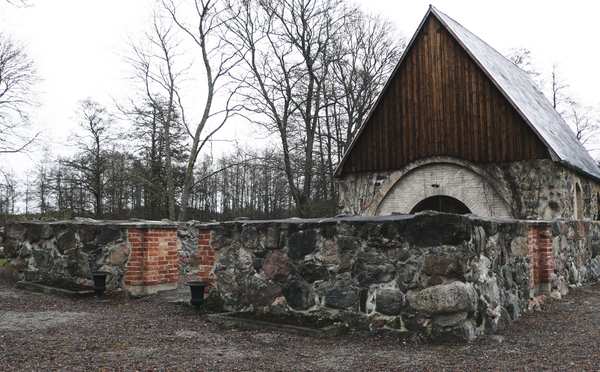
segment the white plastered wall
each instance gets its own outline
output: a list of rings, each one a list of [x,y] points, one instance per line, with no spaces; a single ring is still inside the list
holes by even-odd
[[[378,205],[375,211],[376,215],[384,215],[392,213],[409,213],[416,204],[429,197],[442,195],[452,197],[464,203],[474,214],[485,217],[492,217],[509,218],[511,214],[506,203],[481,175],[466,167],[459,164],[441,162],[443,163],[429,163],[413,169],[405,173],[398,179],[394,183],[384,195],[382,200]]]

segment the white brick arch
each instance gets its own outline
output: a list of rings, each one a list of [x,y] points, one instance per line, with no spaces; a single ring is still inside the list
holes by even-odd
[[[383,215],[394,213],[409,213],[420,201],[433,196],[446,196],[454,198],[465,204],[473,214],[485,217],[511,217],[510,210],[506,202],[485,178],[487,176],[475,167],[461,160],[444,158],[431,159],[418,161],[407,167],[403,171],[393,173],[381,188],[379,194],[379,200],[375,200],[370,214]]]

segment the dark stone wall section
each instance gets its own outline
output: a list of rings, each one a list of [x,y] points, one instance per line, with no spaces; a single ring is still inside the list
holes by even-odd
[[[543,296],[551,296],[558,299],[567,294],[569,287],[596,280],[600,275],[600,262],[597,255],[600,250],[600,225],[593,222],[493,220],[447,214],[425,213],[412,216],[393,216],[374,218],[341,218],[318,221],[292,220],[261,222],[248,221],[227,223],[214,227],[212,246],[216,253],[214,271],[216,290],[229,310],[280,313],[300,313],[336,319],[366,330],[416,334],[426,338],[447,338],[471,340],[482,334],[496,332],[517,319]]]
[[[87,224],[66,223],[18,223],[6,225],[3,240],[3,255],[10,260],[10,266],[16,272],[21,274],[22,278],[29,281],[41,281],[51,284],[68,286],[69,284],[84,285],[92,285],[91,278],[92,271],[105,271],[112,274],[108,276],[107,288],[112,289],[121,287],[130,251],[127,241],[126,229],[115,226],[111,226]]]

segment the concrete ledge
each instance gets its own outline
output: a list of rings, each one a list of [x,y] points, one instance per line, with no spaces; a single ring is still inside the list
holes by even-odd
[[[174,283],[166,283],[154,285],[144,286],[125,286],[125,289],[128,294],[132,296],[137,297],[145,296],[155,294],[159,292],[173,290],[177,289],[178,285],[175,281]]]
[[[86,218],[78,218],[71,220],[41,221],[37,220],[25,221],[18,221],[7,224],[8,225],[21,225],[25,226],[32,225],[44,225],[51,226],[62,225],[85,226],[113,227],[122,228],[158,229],[171,229],[179,227],[179,223],[174,221],[162,221],[140,220],[97,220]]]
[[[317,218],[296,218],[255,220],[251,219],[241,219],[228,221],[216,222],[189,221],[183,224],[200,229],[212,230],[223,227],[233,226],[256,225],[272,225],[276,224],[283,225],[332,225],[344,223],[355,224],[380,224],[392,222],[407,222],[433,216],[446,216],[462,219],[467,222],[513,223],[517,223],[525,225],[544,225],[562,223],[572,223],[577,221],[568,219],[538,220],[519,219],[504,217],[484,217],[471,214],[465,215],[459,215],[447,213],[431,211],[426,211],[413,214],[392,213],[388,215],[376,216],[344,215],[340,215],[335,217]],[[600,226],[600,221],[591,221],[586,220],[585,223],[587,224]]]
[[[91,289],[86,289],[74,290],[68,289],[52,286],[50,286],[35,282],[19,281],[16,285],[17,288],[31,291],[53,295],[57,295],[71,297],[89,297],[94,296],[95,292]]]

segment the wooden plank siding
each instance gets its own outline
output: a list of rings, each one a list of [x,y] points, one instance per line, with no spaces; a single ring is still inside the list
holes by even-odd
[[[435,17],[429,16],[412,46],[365,125],[346,160],[341,173],[397,170],[416,160],[433,156],[448,156],[460,158],[476,163],[497,163],[533,159],[550,158],[547,148],[469,55]]]

